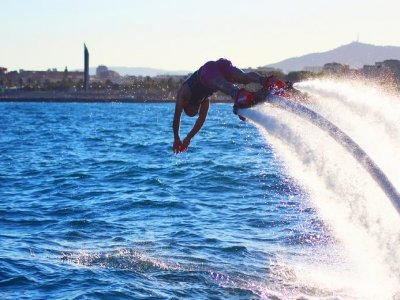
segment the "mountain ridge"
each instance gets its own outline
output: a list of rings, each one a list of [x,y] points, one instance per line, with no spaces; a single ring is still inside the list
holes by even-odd
[[[310,67],[321,67],[327,63],[335,62],[348,65],[352,68],[360,68],[366,65],[376,64],[375,62],[391,59],[396,59],[400,60],[400,47],[394,46],[380,46],[358,42],[352,42],[352,43],[340,46],[334,49],[323,52],[319,52],[307,54],[301,56],[289,58],[273,64],[264,65],[264,66],[279,69],[285,72],[296,71],[300,71]]]

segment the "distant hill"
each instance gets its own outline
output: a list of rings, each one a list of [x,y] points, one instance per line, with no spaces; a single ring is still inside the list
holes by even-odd
[[[151,77],[159,75],[186,75],[190,73],[190,71],[179,70],[177,71],[172,71],[160,69],[151,68],[139,67],[125,67],[111,66],[107,66],[108,69],[111,70],[118,72],[121,76],[129,75],[136,76],[151,76]],[[96,68],[98,67],[92,67],[89,69],[90,75],[95,75],[96,73]]]
[[[270,67],[280,69],[285,72],[296,71],[303,70],[308,67],[321,67],[327,63],[335,62],[348,65],[352,68],[360,68],[364,65],[372,65],[376,62],[391,59],[395,59],[400,60],[400,47],[390,46],[379,46],[357,42],[353,42],[351,43],[326,52],[308,54],[303,56],[290,58],[274,64],[266,65],[266,67]]]

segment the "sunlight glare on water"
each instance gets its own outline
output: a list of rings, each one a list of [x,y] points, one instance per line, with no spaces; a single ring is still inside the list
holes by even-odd
[[[309,193],[311,201],[338,241],[337,249],[328,249],[327,259],[318,263],[306,261],[286,262],[295,275],[296,285],[330,291],[336,290],[346,298],[351,297],[358,299],[390,299],[399,292],[400,280],[400,219],[396,211],[380,188],[354,158],[325,132],[308,122],[292,113],[265,104],[243,113],[249,118],[254,120],[267,140],[285,163],[287,170],[305,189]],[[376,88],[350,82],[327,80],[317,80],[300,83],[296,87],[310,95],[309,107],[324,116],[353,138],[372,158],[382,169],[397,188],[400,188],[398,169],[400,165],[399,146],[400,122],[400,97],[386,94]]]

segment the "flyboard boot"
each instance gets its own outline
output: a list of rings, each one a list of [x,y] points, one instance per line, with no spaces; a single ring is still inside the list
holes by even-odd
[[[243,121],[247,120],[243,117],[244,116],[238,115],[238,109],[241,108],[248,108],[252,106],[254,101],[254,93],[241,88],[242,89],[237,90],[237,92],[235,98],[234,97],[235,101],[233,108],[233,112]]]
[[[243,117],[244,116],[238,115],[238,109],[243,108],[248,108],[252,107],[261,102],[265,101],[266,97],[270,94],[269,90],[260,89],[262,90],[255,92],[251,92],[242,88],[237,91],[233,108],[234,115],[235,114],[237,114],[242,121],[243,121],[247,120]]]
[[[265,92],[269,92],[277,95],[281,95],[285,93],[284,92],[289,86],[283,81],[278,79],[273,75],[269,76],[268,76],[266,81],[260,91]]]
[[[233,112],[238,115],[241,120],[245,121],[246,119],[242,116],[238,114],[238,109],[243,108],[249,108],[259,103],[267,100],[268,95],[274,94],[276,95],[285,96],[286,94],[285,92],[288,87],[286,83],[272,75],[268,77],[266,81],[260,90],[256,92],[251,92],[246,90],[242,88],[237,90],[234,98],[235,102],[233,108]]]
[[[293,86],[294,84],[293,82],[289,81],[284,82],[284,81],[278,79],[273,76],[269,76],[266,82],[262,88],[261,91],[268,92],[271,94],[281,96],[286,98],[292,100],[304,103],[305,103],[309,102],[308,95],[298,90]]]

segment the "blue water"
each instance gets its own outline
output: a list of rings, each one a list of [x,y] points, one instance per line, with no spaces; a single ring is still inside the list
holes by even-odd
[[[324,247],[331,240],[300,186],[287,175],[284,167],[253,124],[239,121],[228,104],[213,104],[203,129],[193,140],[187,153],[176,155],[172,152],[172,124],[173,104],[104,104],[0,103],[0,299],[236,299],[283,298],[276,295],[291,284],[290,276],[285,274],[279,258],[285,257],[285,261],[314,258],[312,253]],[[183,116],[181,133],[188,132],[194,120]],[[312,295],[318,295],[318,291],[307,291]]]

